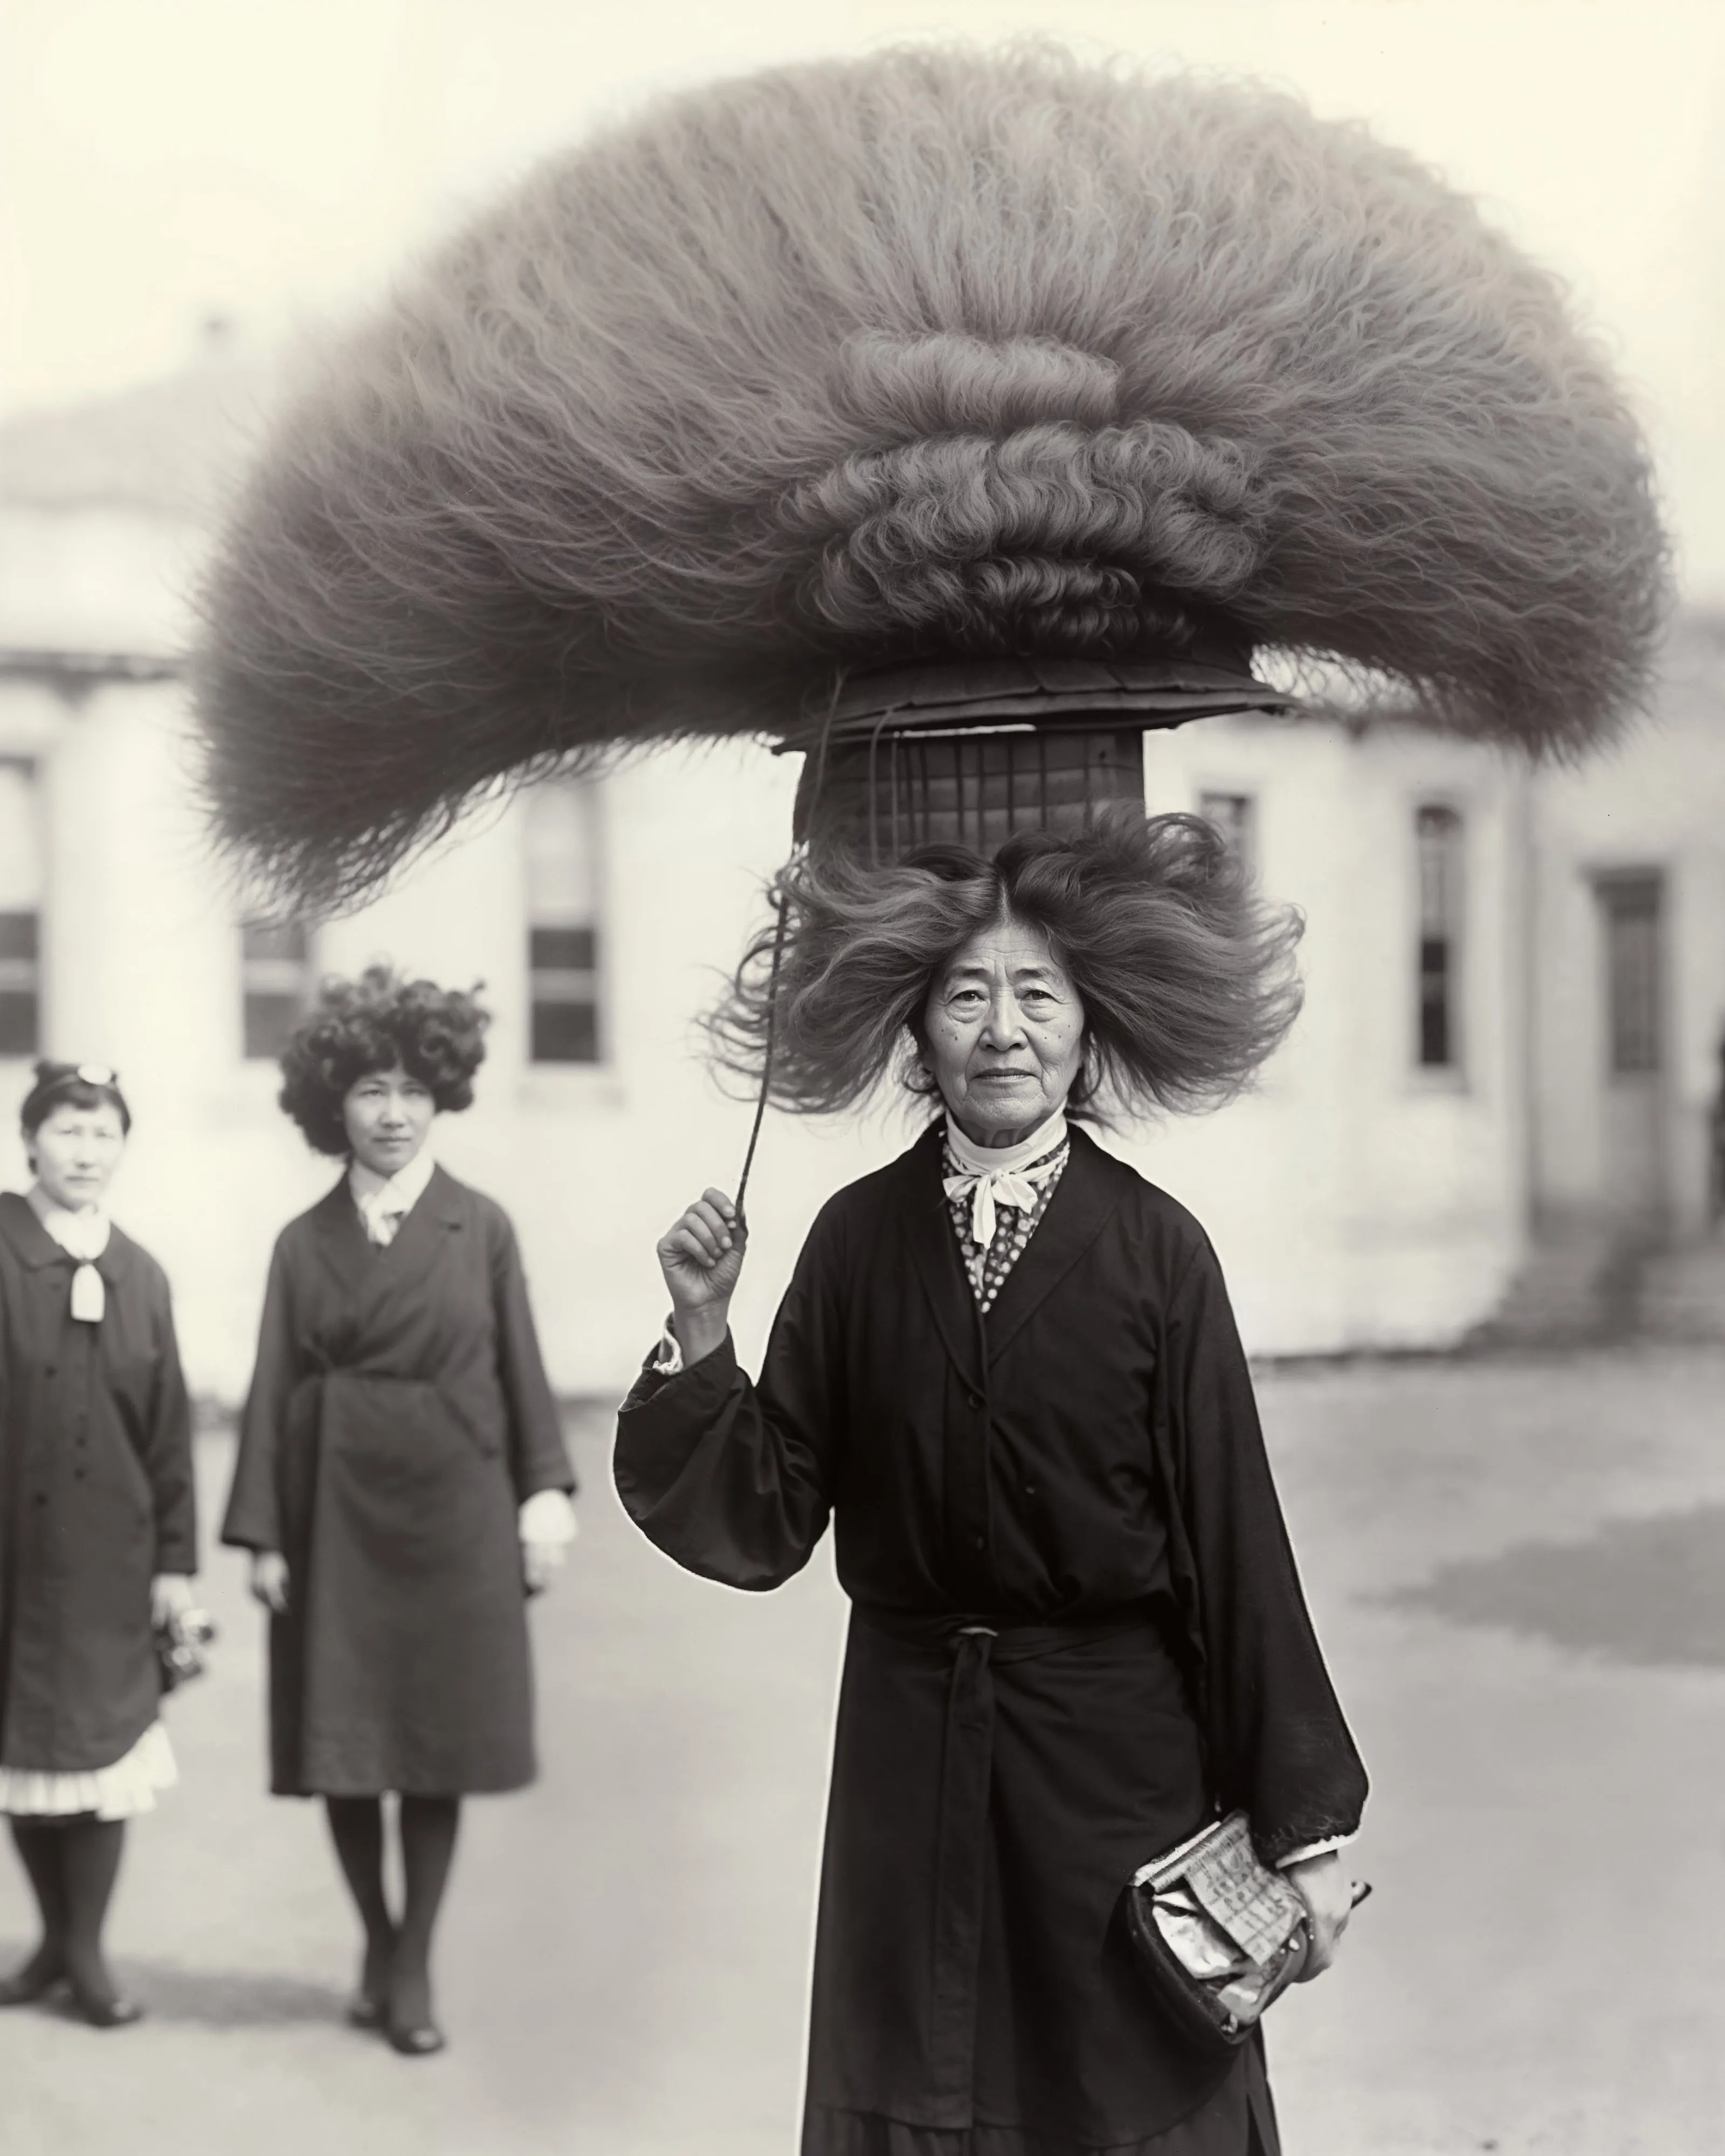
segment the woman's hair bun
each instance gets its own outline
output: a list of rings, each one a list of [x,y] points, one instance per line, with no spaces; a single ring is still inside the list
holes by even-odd
[[[994,346],[973,336],[948,334],[916,339],[857,338],[845,349],[846,392],[867,446],[787,493],[780,513],[786,533],[816,551],[799,602],[821,629],[868,647],[888,642],[975,652],[1121,652],[1149,642],[1180,644],[1190,633],[1193,608],[1223,606],[1245,588],[1260,557],[1262,520],[1254,490],[1255,459],[1238,445],[1159,420],[1119,421],[1120,371],[1112,362],[1054,341],[1017,338]]]
[[[33,1081],[19,1110],[19,1125],[27,1136],[33,1135],[57,1106],[71,1106],[85,1111],[103,1106],[113,1108],[119,1116],[123,1133],[131,1133],[131,1115],[116,1072],[108,1065],[85,1062],[75,1064],[55,1058],[40,1058],[33,1064]]]

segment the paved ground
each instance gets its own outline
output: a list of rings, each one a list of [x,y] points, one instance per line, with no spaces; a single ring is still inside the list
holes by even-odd
[[[1266,1413],[1315,1606],[1377,1784],[1358,1867],[1377,1887],[1336,1973],[1276,2007],[1271,2046],[1290,2156],[1711,2155],[1725,2145],[1725,1353],[1696,1348],[1554,1362],[1425,1363],[1276,1373],[1265,1382]],[[187,1786],[137,1830],[114,1928],[119,1960],[153,2020],[106,2037],[39,2010],[0,2020],[0,2156],[787,2156],[794,2147],[805,1963],[840,1606],[824,1559],[779,1596],[748,1599],[678,1576],[626,1527],[604,1482],[603,1420],[576,1429],[590,1485],[578,1573],[536,1615],[546,1775],[527,1796],[474,1804],[444,1944],[441,2007],[456,2041],[442,2060],[408,2064],[339,2024],[353,1943],[314,1810],[262,1798],[257,1633],[231,1559],[213,1559],[209,1596],[225,1626],[219,1671],[172,1710]],[[18,1879],[0,1858],[0,1957],[23,1949],[28,1928]],[[225,1478],[225,1449],[208,1442],[210,1488]]]

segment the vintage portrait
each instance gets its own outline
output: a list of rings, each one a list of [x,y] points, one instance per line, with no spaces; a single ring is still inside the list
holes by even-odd
[[[542,0],[0,0],[0,2156],[1715,2156],[1725,2115],[1725,15],[1700,0],[850,0],[835,10]]]

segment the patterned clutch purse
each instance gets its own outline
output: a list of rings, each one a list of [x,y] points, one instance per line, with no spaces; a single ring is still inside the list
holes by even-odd
[[[1302,1971],[1311,1944],[1304,1902],[1287,1881],[1258,1860],[1245,1812],[1235,1812],[1137,1871],[1127,1891],[1127,1928],[1141,1965],[1164,2008],[1195,2044],[1206,2048],[1232,2048],[1245,2041],[1268,2007]]]
[[[155,1630],[154,1644],[162,1693],[167,1693],[204,1673],[207,1665],[205,1650],[217,1637],[214,1621],[202,1609],[191,1609]]]

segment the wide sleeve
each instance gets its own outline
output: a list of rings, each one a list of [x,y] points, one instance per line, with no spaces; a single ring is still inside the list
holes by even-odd
[[[254,1373],[241,1419],[234,1471],[221,1534],[223,1543],[258,1551],[280,1552],[283,1547],[276,1473],[279,1446],[290,1398],[300,1377],[293,1322],[292,1267],[280,1241],[273,1255],[268,1279]]]
[[[491,1276],[499,1373],[508,1411],[511,1470],[518,1503],[551,1488],[572,1493],[578,1485],[565,1445],[561,1420],[546,1372],[530,1306],[524,1267],[513,1229],[505,1220],[493,1247]]]
[[[140,1456],[151,1487],[156,1527],[155,1572],[191,1576],[198,1570],[197,1516],[190,1404],[177,1340],[170,1291],[164,1277],[157,1282],[151,1321],[157,1335],[156,1375]]]
[[[1217,1260],[1205,1242],[1188,1265],[1167,1312],[1159,1397],[1173,1475],[1202,1647],[1204,1710],[1211,1768],[1222,1810],[1246,1811],[1260,1853],[1269,1863],[1357,1829],[1367,1793],[1367,1776],[1340,1708],[1307,1611],[1266,1455],[1250,1373]]]
[[[758,1386],[739,1367],[730,1337],[702,1359],[669,1378],[645,1368],[619,1413],[614,1466],[615,1484],[626,1510],[650,1540],[687,1570],[735,1587],[760,1591],[780,1585],[805,1564],[827,1526],[841,1408],[840,1267],[824,1217],[805,1245],[772,1329]]]

